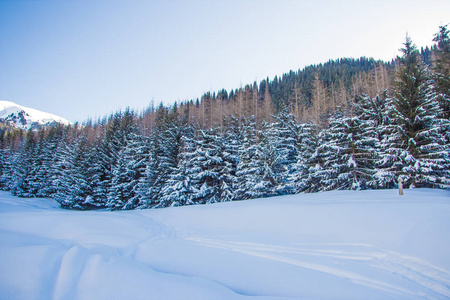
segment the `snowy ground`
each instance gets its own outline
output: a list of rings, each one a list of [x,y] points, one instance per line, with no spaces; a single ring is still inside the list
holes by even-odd
[[[393,190],[352,192],[344,191],[298,195],[211,205],[149,210],[110,212],[106,211],[68,211],[59,209],[52,199],[22,199],[0,192],[0,299],[262,299],[450,299],[450,192],[437,190],[406,190],[402,198]]]

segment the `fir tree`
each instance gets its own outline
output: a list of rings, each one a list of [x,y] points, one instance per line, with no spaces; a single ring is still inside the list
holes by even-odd
[[[272,124],[269,131],[270,137],[276,148],[276,157],[277,165],[275,169],[276,179],[279,184],[277,187],[276,194],[281,194],[296,193],[305,190],[304,182],[308,174],[308,161],[316,149],[317,145],[316,136],[316,127],[311,123],[304,124],[297,121],[294,115],[290,114],[282,113],[276,117],[277,122]]]
[[[158,197],[160,194],[163,187],[162,177],[157,170],[160,170],[160,158],[159,135],[155,131],[149,139],[149,154],[146,161],[143,161],[145,167],[143,176],[139,180],[137,188],[137,191],[139,195],[139,202],[137,206],[141,208],[150,208],[155,206],[159,200]]]
[[[441,110],[441,117],[445,120],[450,120],[450,42],[449,31],[447,25],[439,27],[439,31],[435,36],[433,40],[438,44],[434,51],[433,69],[433,78],[434,84],[433,88],[436,95],[436,99],[439,103]],[[446,143],[450,145],[450,126],[443,127],[443,133],[446,138]]]
[[[135,133],[129,133],[125,145],[119,152],[117,162],[113,169],[113,177],[108,195],[108,201],[107,206],[113,209],[133,209],[138,205],[139,201],[138,185],[140,180],[145,174],[145,162],[148,158],[149,148],[148,140],[139,134]]]
[[[375,172],[374,163],[377,159],[376,136],[370,121],[363,121],[356,117],[338,117],[331,122],[327,129],[322,132],[320,145],[313,156],[316,164],[311,171],[311,186],[314,187],[314,191],[320,190],[351,189],[364,189],[373,186],[372,178]]]
[[[363,95],[357,96],[353,105],[355,115],[359,116],[361,121],[365,122],[363,128],[364,132],[362,134],[371,136],[372,140],[369,147],[372,153],[370,160],[370,168],[375,170],[372,179],[368,179],[367,186],[371,188],[393,188],[396,184],[396,177],[395,173],[385,168],[386,162],[390,160],[390,155],[385,153],[384,150],[389,149],[389,146],[384,144],[390,133],[388,123],[389,125],[389,119],[386,113],[388,101],[387,90],[381,95],[371,97],[367,95]]]
[[[34,185],[36,167],[40,164],[37,153],[37,135],[31,130],[29,130],[25,140],[21,144],[18,150],[15,154],[13,160],[14,169],[12,174],[11,193],[16,196],[23,197],[36,197],[36,191]]]
[[[161,199],[156,207],[182,206],[195,204],[194,201],[195,194],[199,192],[194,186],[192,176],[197,170],[193,169],[191,163],[191,159],[189,154],[192,150],[194,146],[191,139],[183,139],[183,150],[178,155],[179,157],[177,166],[172,168],[167,180],[162,188],[160,195],[161,195]]]
[[[217,130],[199,130],[197,139],[195,152],[188,156],[190,158],[192,174],[195,181],[197,191],[194,195],[194,201],[197,203],[212,203],[231,200],[232,194],[231,190],[234,180],[231,170],[233,162],[228,160],[229,158],[226,152],[223,138]]]
[[[97,207],[101,207],[100,203],[95,202],[92,196],[93,192],[92,177],[89,171],[89,167],[93,162],[93,158],[90,151],[90,146],[85,135],[81,135],[65,149],[65,155],[63,166],[63,170],[57,192],[54,197],[60,204],[64,208],[78,209],[82,210],[87,209],[91,209]]]
[[[278,157],[274,143],[270,140],[269,136],[265,130],[257,131],[253,118],[246,121],[244,142],[241,151],[241,157],[238,165],[236,174],[238,182],[238,188],[236,192],[238,200],[254,198],[266,197],[274,195],[279,184],[276,178],[279,157]]]
[[[419,187],[448,182],[448,149],[446,152],[445,140],[442,134],[442,128],[448,121],[440,119],[441,111],[433,91],[429,73],[418,59],[418,52],[410,39],[407,37],[403,50],[402,65],[399,69],[397,77],[395,93],[388,107],[388,113],[391,119],[390,134],[386,136],[385,149],[389,171],[393,171],[397,176],[401,176],[406,185]]]

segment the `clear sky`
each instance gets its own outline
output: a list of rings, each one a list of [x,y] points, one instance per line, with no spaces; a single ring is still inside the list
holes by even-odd
[[[83,121],[90,117],[97,118],[128,106],[139,110],[148,106],[151,100],[164,103],[200,97],[205,91],[230,90],[243,85],[287,72],[341,57],[372,57],[376,59],[390,60],[398,54],[407,33],[418,47],[430,45],[439,25],[450,23],[450,0],[403,1],[385,0],[368,1],[324,0],[320,1],[286,0],[199,0],[195,1],[155,0],[0,0],[0,100],[6,100],[62,116],[71,121]]]

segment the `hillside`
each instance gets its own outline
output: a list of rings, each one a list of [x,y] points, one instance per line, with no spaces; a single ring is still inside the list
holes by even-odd
[[[399,197],[396,190],[360,191],[342,191],[286,196],[210,205],[163,209],[112,212],[103,210],[85,212],[61,210],[55,200],[16,198],[0,191],[0,299],[14,299],[197,299],[423,299],[448,299],[450,295],[450,195],[448,191],[424,189],[405,190],[405,196]]]
[[[112,210],[126,210],[140,208],[154,208],[223,202],[317,191],[381,189],[397,187],[400,179],[405,187],[426,188],[442,188],[450,185],[450,109],[448,59],[450,41],[447,26],[441,26],[431,53],[431,66],[426,64],[424,50],[419,51],[410,38],[406,38],[401,56],[391,65],[368,59],[342,59],[288,73],[283,78],[246,86],[234,92],[221,91],[217,94],[207,94],[199,101],[186,101],[169,107],[152,105],[140,114],[128,108],[96,122],[89,121],[81,126],[59,126],[25,134],[6,134],[0,131],[0,189],[11,191],[13,195],[24,197],[50,197],[57,200],[63,208],[83,210],[105,208]]]

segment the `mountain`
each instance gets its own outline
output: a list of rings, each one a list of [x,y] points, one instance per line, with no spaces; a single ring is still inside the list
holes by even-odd
[[[44,126],[49,126],[54,125],[58,123],[69,125],[70,123],[69,121],[63,118],[56,115],[40,111],[35,109],[22,106],[13,102],[7,101],[0,101],[0,122],[4,125],[22,129],[26,130],[31,129],[38,129]]]

